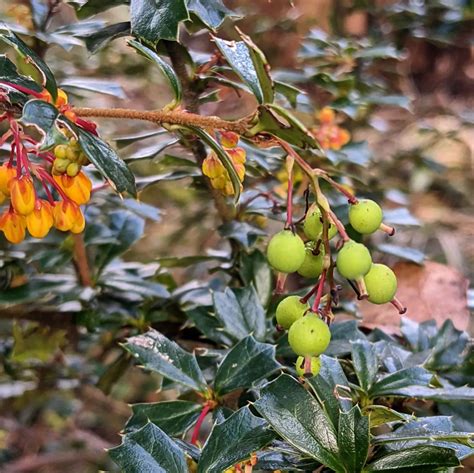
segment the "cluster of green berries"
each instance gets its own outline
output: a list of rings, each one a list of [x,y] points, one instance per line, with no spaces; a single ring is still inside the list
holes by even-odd
[[[52,173],[55,175],[61,175],[66,174],[70,177],[76,177],[81,171],[82,167],[90,163],[87,157],[83,152],[79,144],[75,138],[71,138],[68,144],[63,144],[57,145],[54,149],[54,154],[55,158],[53,162]]]
[[[273,268],[282,273],[297,273],[306,278],[318,278],[322,273],[324,268],[328,268],[330,261],[326,261],[323,241],[323,220],[319,207],[315,205],[309,208],[303,223],[303,232],[308,241],[306,242],[297,234],[289,230],[283,230],[272,236],[267,249],[267,259]],[[328,326],[316,313],[311,311],[308,303],[296,296],[289,296],[281,301],[276,310],[276,317],[279,327],[289,330],[288,337],[290,347],[299,357],[296,363],[296,369],[298,374],[319,372],[320,365],[319,355],[324,352],[330,342],[330,332]],[[390,302],[394,299],[397,288],[397,278],[390,268],[382,264],[373,263],[369,250],[362,244],[349,239],[337,253],[336,265],[338,272],[342,277],[356,282],[361,296],[375,304],[382,304]],[[349,222],[356,231],[364,235],[374,233],[378,228],[389,229],[382,223],[383,215],[382,210],[378,204],[372,200],[364,199],[350,205],[349,214]],[[336,225],[330,219],[326,234],[330,241],[337,233]]]

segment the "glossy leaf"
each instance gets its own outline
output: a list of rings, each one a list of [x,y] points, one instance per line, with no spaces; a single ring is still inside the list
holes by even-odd
[[[90,34],[84,35],[84,40],[87,48],[90,52],[95,53],[97,52],[108,44],[113,40],[122,37],[128,36],[131,34],[130,27],[131,29],[130,22],[120,22],[102,28]]]
[[[181,103],[182,95],[182,90],[181,83],[173,68],[165,61],[153,50],[135,40],[132,40],[127,43],[148,59],[156,64],[169,83],[174,93],[174,98],[177,105],[180,101]]]
[[[387,244],[381,244],[377,246],[377,249],[382,252],[419,264],[421,264],[424,262],[426,255],[421,251],[414,248],[402,247],[397,245],[391,244],[385,243]]]
[[[230,467],[242,461],[250,459],[251,454],[258,451],[267,445],[275,438],[275,434],[268,428],[268,424],[264,420],[253,415],[248,407],[243,407],[222,422],[215,424],[202,450],[201,456],[198,465],[198,473],[221,473]]]
[[[317,401],[294,379],[287,375],[282,375],[274,381],[262,388],[259,399],[253,404],[258,411],[280,435],[293,446],[330,468],[337,471],[344,471],[337,442],[337,437],[335,429],[332,423]]]
[[[254,244],[258,236],[262,236],[266,234],[262,229],[245,222],[235,221],[236,220],[223,224],[218,228],[219,233],[223,238],[227,238],[232,239],[238,242],[243,246],[247,248]]]
[[[23,86],[39,93],[42,89],[35,81],[28,77],[20,74],[19,73],[14,63],[4,55],[0,55],[0,82],[3,81],[10,82],[10,83]]]
[[[209,29],[215,31],[220,27],[226,18],[230,16],[234,17],[238,16],[224,5],[223,0],[188,0],[188,4],[187,7],[190,13],[192,13],[198,17]]]
[[[365,464],[368,455],[369,447],[369,418],[363,415],[358,406],[354,406],[351,410],[341,413],[339,417],[338,432],[338,440],[340,455],[345,467],[345,471],[353,473],[357,473],[361,472]]]
[[[84,77],[69,77],[61,81],[60,86],[66,90],[72,89],[73,90],[84,90],[90,92],[95,92],[113,96],[119,98],[125,99],[126,95],[121,85],[116,82],[112,82],[109,80],[104,80],[92,79]]]
[[[402,414],[392,409],[382,405],[370,405],[363,409],[363,413],[369,416],[370,424],[371,429],[391,422],[398,421],[405,421],[409,416],[405,414]]]
[[[254,385],[260,380],[267,377],[280,368],[280,364],[275,359],[275,346],[269,344],[257,342],[252,336],[248,336],[235,345],[228,353],[222,362],[218,367],[214,382],[214,387],[217,394],[222,395],[240,388],[248,388]]]
[[[77,9],[77,15],[79,19],[83,19],[102,12],[114,7],[129,3],[129,0],[86,0],[88,1],[79,3],[79,7]]]
[[[189,18],[185,0],[131,0],[130,10],[132,33],[152,45],[156,45],[161,40],[167,40],[176,41],[178,37],[179,23]]]
[[[365,340],[357,340],[352,343],[352,360],[355,372],[359,381],[360,386],[365,392],[369,392],[375,380],[378,369],[378,359],[374,348],[372,344]]]
[[[167,435],[174,436],[181,436],[195,423],[202,409],[202,405],[188,401],[177,400],[175,401],[167,401],[151,403],[132,404],[132,415],[125,427],[126,432],[134,431],[139,429],[150,422],[162,429]]]
[[[370,395],[373,397],[380,397],[400,394],[404,389],[418,386],[419,387],[423,386],[427,388],[433,375],[423,368],[419,367],[410,367],[392,373],[385,376],[376,382],[370,390]]]
[[[124,346],[145,368],[159,373],[163,376],[178,383],[182,384],[194,390],[202,392],[207,391],[207,385],[203,375],[194,355],[184,350],[176,343],[170,340],[156,330],[151,330],[143,334],[128,338]]]
[[[108,453],[113,460],[120,468],[123,473],[186,473],[188,470],[184,453],[171,438],[166,435],[161,429],[152,423],[148,423],[141,429],[135,432],[128,434],[123,437],[122,444],[109,450]]]
[[[258,340],[263,340],[265,336],[265,313],[254,288],[250,287],[232,290],[228,288],[223,292],[215,292],[213,295],[213,301],[216,317],[222,324],[225,331],[235,340],[240,340],[251,334]]]
[[[262,305],[266,306],[270,300],[273,288],[273,273],[263,253],[255,249],[251,254],[244,252],[240,252],[240,273],[244,281],[245,285],[253,285],[258,295]]]

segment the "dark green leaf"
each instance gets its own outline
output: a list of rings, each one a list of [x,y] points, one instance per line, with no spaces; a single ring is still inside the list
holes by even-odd
[[[150,330],[147,333],[128,338],[124,346],[145,368],[159,373],[163,376],[197,391],[206,392],[208,387],[194,355],[184,350],[177,344],[167,338],[156,330]]]
[[[411,472],[415,473],[422,472],[426,473],[433,472],[442,467],[452,467],[459,466],[459,462],[453,449],[430,446],[418,446],[406,450],[386,455],[367,466],[365,471],[370,472],[376,471],[381,472],[388,473],[392,472],[396,473]]]
[[[244,460],[248,460],[252,454],[269,444],[275,437],[274,433],[268,429],[268,424],[263,420],[253,415],[250,411],[248,407],[243,407],[221,423],[215,424],[203,448],[198,466],[198,473],[221,473],[230,467]]]
[[[424,386],[427,387],[433,375],[423,368],[421,367],[409,367],[387,375],[382,378],[375,383],[370,390],[370,395],[373,397],[378,397],[394,395],[399,395],[407,389]],[[428,387],[428,391],[432,391]]]
[[[294,86],[278,81],[274,81],[275,91],[285,97],[293,108],[296,108],[297,104],[297,99],[300,94],[304,94],[304,91]]]
[[[0,291],[0,304],[13,304],[26,303],[32,301],[38,302],[38,300],[42,297],[55,294],[61,286],[64,286],[64,280],[60,277],[49,277],[37,277],[31,280],[27,283],[19,286]]]
[[[146,46],[134,40],[132,40],[127,43],[148,59],[156,64],[169,83],[174,93],[174,97],[176,104],[180,104],[182,97],[182,92],[181,83],[173,68],[157,54],[157,53]]]
[[[40,92],[42,89],[35,81],[30,78],[23,75],[19,74],[16,67],[14,63],[9,60],[5,55],[0,55],[0,81],[4,81],[8,82],[28,88],[36,92]]]
[[[238,16],[225,6],[222,2],[222,0],[188,0],[188,11],[196,15],[209,29],[215,31],[220,27],[226,18],[230,16],[234,17]]]
[[[273,273],[263,253],[258,250],[255,250],[249,254],[245,252],[240,252],[240,273],[246,286],[250,285],[254,286],[261,302],[264,307],[269,303],[273,289]]]
[[[79,7],[77,9],[77,15],[79,19],[83,19],[97,14],[107,10],[114,7],[129,3],[129,0],[88,0],[87,2],[83,2],[79,3]]]
[[[84,39],[87,48],[90,52],[95,53],[104,47],[113,40],[122,37],[131,35],[130,28],[130,22],[121,22],[115,24],[109,25],[91,34],[85,35]]]
[[[265,313],[254,288],[250,287],[232,290],[228,288],[223,292],[215,292],[213,295],[213,301],[216,317],[222,324],[226,332],[235,340],[240,340],[252,333],[257,340],[263,340],[265,336]]]
[[[209,255],[211,256],[202,255],[197,256],[173,257],[164,257],[157,260],[162,267],[171,268],[179,267],[182,268],[196,265],[200,263],[205,263],[215,261],[219,261],[226,262],[230,260],[226,257],[216,256]]]
[[[187,311],[186,315],[204,335],[207,338],[214,341],[219,344],[225,346],[231,346],[234,341],[233,337],[225,332],[220,320],[203,307],[197,307],[197,308]]]
[[[42,83],[51,95],[54,101],[57,97],[57,85],[53,74],[44,61],[32,50],[14,33],[10,31],[7,31],[3,33],[0,32],[0,39],[3,39],[7,43],[14,47],[21,56],[28,62],[34,65],[36,69],[40,72],[42,79]]]
[[[369,418],[361,414],[360,408],[356,405],[350,411],[342,412],[339,417],[338,436],[338,442],[341,457],[345,467],[345,471],[352,473],[357,473],[361,472],[365,464],[368,455],[369,443]]]
[[[330,325],[331,335],[331,341],[329,346],[325,353],[329,356],[343,356],[351,353],[352,347],[351,342],[362,339],[363,340],[367,337],[359,330],[357,322],[353,320],[347,320],[349,321],[336,322]]]
[[[303,452],[330,468],[337,471],[343,471],[335,429],[329,418],[316,400],[294,379],[287,375],[282,375],[276,380],[262,388],[260,398],[253,404],[257,410],[284,439]]]
[[[407,415],[398,412],[385,406],[379,405],[370,405],[363,409],[364,414],[368,415],[370,420],[370,428],[378,427],[387,423],[397,421],[403,421],[407,420]]]
[[[48,4],[41,0],[29,0],[29,2],[33,19],[35,25],[38,30],[42,30],[48,17],[50,8]]]
[[[179,23],[189,18],[185,0],[131,0],[131,5],[130,9],[132,33],[152,45],[156,45],[161,39],[176,41],[178,37]]]
[[[321,369],[318,375],[308,379],[308,382],[312,388],[324,409],[326,411],[334,426],[338,425],[339,421],[340,412],[348,412],[352,407],[352,402],[348,395],[349,389],[349,383],[338,360],[321,354]],[[344,388],[347,393],[348,394],[344,394]]]
[[[108,179],[113,185],[116,190],[121,193],[125,191],[131,194],[132,196],[136,196],[135,178],[123,160],[120,159],[112,148],[106,143],[96,136],[78,127],[74,127],[74,131],[78,134],[79,142],[83,151],[104,177]]]
[[[352,360],[355,372],[359,381],[360,386],[365,392],[369,392],[376,378],[378,367],[378,362],[376,353],[373,344],[365,340],[359,340],[352,342]]]
[[[219,234],[224,238],[230,238],[237,241],[243,246],[247,248],[251,246],[255,241],[258,236],[266,235],[265,231],[260,228],[251,225],[246,222],[241,222],[233,220],[232,222],[226,223],[222,225],[218,228]]]
[[[161,429],[152,423],[148,423],[142,429],[124,436],[122,444],[109,450],[109,455],[120,468],[123,473],[187,473],[188,469],[184,453]]]
[[[466,387],[440,388],[433,388],[422,386],[408,386],[408,387],[390,390],[390,395],[398,397],[407,397],[412,398],[438,401],[442,402],[457,401],[474,401],[474,388]]]
[[[235,345],[228,353],[218,368],[215,378],[214,387],[217,394],[222,395],[240,388],[248,388],[252,386],[257,382],[273,373],[281,367],[279,363],[275,360],[275,346],[269,344],[257,342],[252,336],[248,336]]]
[[[132,404],[132,415],[125,427],[125,432],[134,431],[139,429],[146,425],[149,421],[164,431],[167,435],[174,436],[181,436],[195,423],[202,409],[201,405],[193,402],[177,400],[178,401],[168,401],[153,403]]]

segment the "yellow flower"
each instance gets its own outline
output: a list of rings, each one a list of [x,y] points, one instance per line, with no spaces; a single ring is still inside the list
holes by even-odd
[[[211,179],[217,178],[217,177],[221,176],[227,172],[225,168],[221,162],[214,153],[210,153],[204,160],[202,164],[202,168],[203,174]]]
[[[244,164],[246,161],[246,151],[242,148],[241,147],[237,147],[233,149],[228,149],[226,150],[227,154],[231,157],[232,161],[237,164]]]
[[[29,177],[21,176],[20,177],[11,179],[10,184],[11,203],[16,212],[21,215],[28,215],[34,210],[36,197],[34,186],[32,181]]]
[[[239,140],[239,135],[233,132],[229,131],[223,131],[220,133],[221,137],[220,140],[223,147],[228,148],[234,148],[237,144]]]
[[[65,231],[71,230],[75,233],[79,233],[83,230],[85,222],[84,217],[78,205],[72,201],[64,200],[55,203],[53,211],[54,225],[58,230]]]
[[[7,240],[12,243],[17,244],[23,241],[25,237],[25,232],[26,226],[25,217],[16,213],[12,211],[8,210],[0,218],[0,229],[4,234]]]
[[[66,174],[58,175],[53,176],[54,180],[63,191],[67,197],[77,204],[82,205],[88,202],[90,198],[92,186],[92,182],[85,173],[79,172],[75,177],[71,177]]]
[[[335,120],[335,113],[332,109],[328,107],[325,107],[319,111],[316,116],[319,121],[323,124],[329,124],[334,122]]]
[[[35,208],[32,213],[26,216],[26,225],[30,235],[36,238],[44,238],[48,233],[53,225],[54,221],[53,215],[53,211],[52,207],[48,201],[39,199],[36,203]]]
[[[16,169],[8,164],[9,163],[4,163],[0,168],[0,192],[6,195],[10,195],[10,182],[12,178],[16,176]]]

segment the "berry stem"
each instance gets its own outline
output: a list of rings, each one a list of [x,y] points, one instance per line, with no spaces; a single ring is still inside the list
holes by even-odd
[[[304,375],[311,375],[311,357],[310,355],[306,355],[304,358]]]
[[[358,200],[353,193],[352,193],[335,181],[324,171],[322,171],[319,175],[327,182],[333,187],[345,196],[347,197],[349,204],[357,204]]]
[[[311,289],[307,294],[300,299],[300,302],[303,304],[307,303],[308,301],[315,292],[317,291],[318,285],[316,285],[311,288]]]
[[[407,311],[407,309],[401,302],[397,297],[394,297],[390,303],[397,309],[400,315],[402,315],[406,313]]]
[[[343,239],[344,243],[350,240],[350,238],[347,233],[344,226],[332,210],[331,211],[330,208],[328,212],[342,239]]]
[[[327,269],[323,269],[323,273],[322,271],[318,284],[317,282],[317,290],[315,298],[312,307],[312,311],[316,313],[318,312],[319,307],[323,293],[323,289],[325,284],[326,274]]]
[[[368,298],[368,294],[364,278],[360,277],[356,279],[356,283],[358,290],[358,299],[361,300],[366,299]]]
[[[209,412],[212,408],[212,404],[208,402],[206,403],[205,403],[201,412],[196,422],[193,432],[191,440],[191,445],[196,445],[198,440],[200,429],[203,422],[205,418]]]
[[[294,158],[290,155],[288,155],[286,161],[286,165],[288,176],[287,202],[287,215],[285,228],[293,228],[293,176]]]
[[[283,273],[278,273],[277,278],[274,294],[280,294],[284,293],[285,285],[287,277],[287,274]]]
[[[252,473],[253,469],[253,466],[250,464],[246,464],[248,465],[245,465],[244,473]]]
[[[383,223],[381,223],[379,227],[380,230],[386,233],[390,236],[393,236],[395,233],[395,228],[390,226]]]

